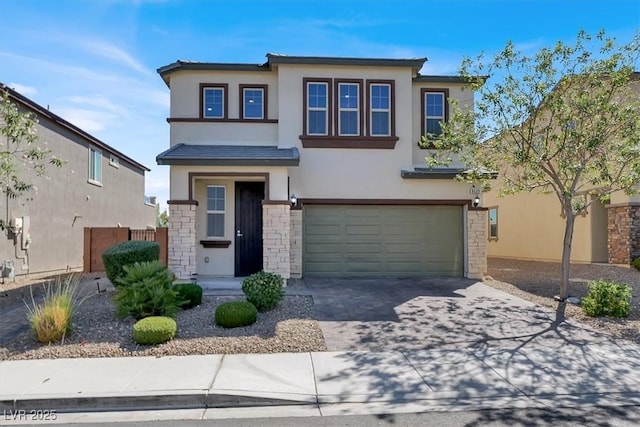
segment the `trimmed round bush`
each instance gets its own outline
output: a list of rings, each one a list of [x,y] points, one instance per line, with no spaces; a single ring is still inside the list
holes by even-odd
[[[215,321],[217,325],[226,328],[231,328],[249,326],[257,321],[257,309],[253,304],[247,301],[231,301],[219,305],[215,311]]]
[[[105,250],[102,255],[102,259],[105,267],[106,274],[108,278],[114,286],[119,286],[117,278],[125,276],[124,266],[137,262],[154,261],[159,260],[160,251],[160,247],[158,243],[149,241],[138,241],[134,240],[119,243]]]
[[[177,326],[176,321],[168,317],[158,316],[153,316],[151,317],[147,317],[136,322],[133,327],[134,339],[137,344],[144,345],[153,345],[166,342],[174,338],[177,332]]]
[[[640,257],[636,258],[633,262],[633,266],[638,270],[640,270]]]
[[[262,271],[251,275],[244,279],[242,283],[242,289],[246,297],[247,301],[251,302],[260,311],[266,311],[275,308],[283,298],[283,280],[281,276],[271,273],[267,273]]]
[[[202,303],[203,288],[196,284],[186,283],[182,283],[180,284],[175,284],[173,288],[177,291],[178,299],[184,301],[180,306],[183,309],[187,309],[195,307]]]

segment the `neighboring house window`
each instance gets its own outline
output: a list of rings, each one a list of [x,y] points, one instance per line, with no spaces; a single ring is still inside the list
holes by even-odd
[[[203,118],[220,119],[225,119],[227,116],[227,90],[228,86],[224,84],[217,85],[201,84],[201,89],[202,109],[201,113]]]
[[[441,123],[448,121],[448,90],[444,89],[421,89],[422,98],[421,100],[423,117],[422,124],[422,134],[428,137],[435,138],[442,134]]]
[[[493,208],[489,208],[488,216],[489,222],[489,240],[498,240],[498,207]]]
[[[261,120],[266,119],[266,85],[254,86],[240,85],[241,103],[240,101],[241,109],[240,116],[242,119]]]
[[[89,149],[89,172],[88,174],[90,182],[100,184],[101,182],[101,162],[102,156],[101,151],[91,147]]]
[[[360,105],[360,84],[356,83],[350,83],[338,82],[337,86],[338,98],[338,136],[356,136],[360,135],[360,120],[361,116]]]
[[[222,186],[211,185],[207,187],[207,237],[224,237],[225,213],[225,197],[226,188]]]
[[[383,84],[377,83],[369,83],[369,131],[371,136],[391,136],[391,84],[387,83]]]
[[[323,136],[329,134],[329,92],[330,94],[329,82],[323,81],[308,81],[305,83],[306,93],[306,98],[305,102],[306,110],[306,135],[318,135]]]

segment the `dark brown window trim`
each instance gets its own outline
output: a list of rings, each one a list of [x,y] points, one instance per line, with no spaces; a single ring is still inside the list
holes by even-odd
[[[334,111],[335,119],[334,117],[335,125],[335,135],[339,137],[349,137],[347,138],[359,137],[365,135],[364,122],[364,103],[363,88],[364,84],[362,79],[334,79],[334,92],[335,106]],[[359,106],[359,133],[356,135],[340,135],[340,123],[339,119],[340,109],[340,105],[339,92],[340,84],[358,84],[359,92],[358,94],[359,98],[358,102]]]
[[[187,200],[167,200],[167,204],[170,205],[195,205],[197,206],[199,204],[197,200],[189,199]]]
[[[366,135],[377,138],[384,138],[387,136],[371,136],[371,85],[390,85],[390,137],[395,137],[396,134],[395,129],[395,80],[366,80],[366,96],[367,94],[366,112],[365,112],[367,119]]]
[[[303,127],[303,134],[307,136],[307,107],[308,103],[307,94],[308,83],[323,83],[327,84],[327,135],[332,135],[333,131],[333,116],[332,112],[333,108],[332,89],[333,80],[329,78],[305,78],[303,80],[303,101],[302,105]],[[314,137],[318,137],[321,135],[311,135]]]
[[[264,84],[239,84],[239,104],[240,108],[239,115],[240,120],[248,122],[260,122],[268,120],[268,85]],[[263,92],[263,110],[262,112],[263,116],[261,119],[249,118],[244,118],[244,89],[261,89]]]
[[[196,122],[231,122],[238,123],[236,122],[249,123],[278,123],[278,119],[248,119],[228,118],[224,119],[214,118],[167,118],[166,120],[168,123],[179,122],[195,123]]]
[[[444,93],[444,114],[445,116],[444,121],[447,122],[449,121],[449,89],[445,88],[420,88],[420,94],[421,98],[420,105],[421,134],[421,135],[425,135],[426,130],[425,127],[425,93]],[[421,148],[428,149],[436,148],[431,144],[430,146]]]
[[[227,248],[231,245],[231,241],[229,240],[200,240],[200,244],[205,248]]]
[[[200,83],[199,87],[200,89],[200,94],[199,98],[200,102],[199,107],[199,117],[204,120],[205,118],[209,120],[214,119],[221,119],[223,120],[228,118],[228,95],[229,97],[228,88],[228,84],[224,83]],[[206,118],[204,114],[204,88],[220,88],[224,89],[223,105],[223,109],[224,109],[222,118]]]
[[[351,149],[355,148],[370,149],[394,149],[399,137],[366,137],[362,136],[356,137],[348,137],[328,136],[322,137],[299,135],[303,148],[338,148]]]

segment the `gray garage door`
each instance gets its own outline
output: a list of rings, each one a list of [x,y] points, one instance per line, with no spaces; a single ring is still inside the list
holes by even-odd
[[[303,274],[310,276],[414,276],[423,275],[459,277],[463,275],[463,214],[461,206],[406,206],[306,205],[303,211]]]

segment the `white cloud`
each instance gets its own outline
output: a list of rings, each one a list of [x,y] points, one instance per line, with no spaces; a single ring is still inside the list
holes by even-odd
[[[144,74],[151,74],[151,72],[145,68],[143,64],[126,51],[108,42],[101,40],[90,40],[79,38],[72,38],[76,43],[90,54],[97,55]]]
[[[115,119],[114,115],[107,113],[92,110],[77,108],[59,108],[56,113],[71,123],[83,130],[89,133],[101,131],[107,128]]]
[[[86,105],[103,109],[107,110],[115,114],[119,115],[123,115],[127,114],[127,109],[120,105],[115,104],[107,99],[101,96],[71,96],[63,98],[63,100],[67,100],[73,103],[81,105]]]
[[[27,96],[31,96],[36,94],[38,90],[34,87],[25,85],[18,83],[12,82],[6,85],[23,95]]]

